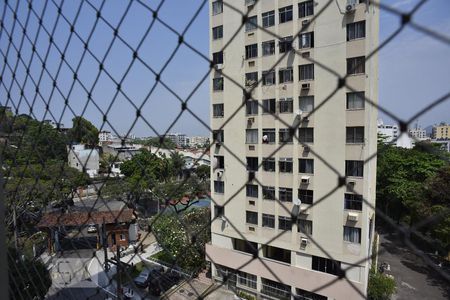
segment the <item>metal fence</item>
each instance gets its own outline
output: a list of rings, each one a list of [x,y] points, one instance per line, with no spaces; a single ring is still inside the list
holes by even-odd
[[[119,101],[128,104],[134,115],[126,116],[133,121],[122,142],[122,144],[138,122],[144,123],[161,141],[184,115],[189,115],[203,125],[210,133],[223,128],[211,128],[189,104],[193,96],[212,72],[220,72],[229,83],[243,89],[243,104],[222,123],[226,124],[244,109],[247,100],[251,99],[251,93],[261,82],[262,78],[250,88],[235,80],[224,71],[218,69],[207,55],[186,37],[191,26],[199,17],[202,10],[209,9],[211,1],[201,0],[186,27],[181,29],[171,26],[171,22],[162,18],[160,12],[165,6],[165,0],[154,3],[140,0],[124,2],[119,19],[109,19],[106,11],[110,3],[105,1],[83,0],[68,4],[67,1],[48,0],[37,3],[33,1],[5,1],[1,4],[0,53],[2,59],[0,79],[1,106],[11,107],[12,126],[27,126],[17,123],[22,112],[34,119],[38,115],[59,124],[65,115],[79,116],[76,111],[82,105],[82,117],[91,109],[98,111],[102,117],[101,129],[108,127],[117,135],[121,136],[114,119],[109,116],[111,108]],[[20,238],[21,231],[28,231],[16,223],[26,223],[23,219],[43,216],[30,206],[34,196],[41,191],[40,181],[49,164],[35,141],[31,144],[41,168],[31,174],[30,189],[24,194],[19,194],[27,170],[35,163],[28,158],[19,162],[16,157],[23,146],[29,142],[26,135],[10,132],[2,136],[2,188],[15,179],[15,190],[6,195],[2,189],[1,211],[5,218],[5,225],[1,239],[1,265],[5,266],[8,259],[14,262],[10,268],[9,286],[16,285],[15,294],[9,289],[11,299],[29,299],[48,284],[41,278],[36,278],[32,274],[41,274],[39,270],[22,256],[24,242]],[[91,294],[81,294],[64,284],[52,285],[53,297],[69,298],[124,297],[116,292],[124,279],[133,284],[133,278],[126,263],[121,264],[114,261],[113,253],[105,250],[105,258],[121,276],[113,276],[114,272],[105,270],[107,263],[94,254],[90,260],[74,251],[77,268],[88,273],[86,278],[100,275],[91,273],[91,263],[100,266],[96,272],[104,273],[107,278],[106,282],[91,280],[98,285],[91,288],[95,291]],[[186,96],[172,88],[171,79],[163,75],[181,48],[187,48],[211,66],[207,73],[195,79],[196,83]],[[427,1],[422,0],[410,11],[406,13],[379,1],[366,1],[382,10],[397,16],[401,25],[376,47],[374,51],[366,56],[366,61],[397,37],[407,27],[414,29],[442,43],[450,45],[450,37],[416,23],[413,17]],[[151,100],[157,88],[163,88],[179,102],[178,113],[167,130],[159,131],[146,114],[146,107],[159,105]],[[413,228],[407,228],[397,223],[364,199],[364,204],[376,211],[377,217],[390,225],[401,234],[407,247],[423,259],[425,263],[444,279],[450,281],[449,276],[433,263],[409,238],[411,233],[421,236],[419,229],[430,222],[446,217],[448,211],[425,220]],[[169,54],[167,60],[158,67],[143,54],[143,45],[148,42],[158,43],[151,35],[154,26],[161,26],[170,32],[177,44]],[[406,132],[409,125],[420,116],[448,100],[450,92],[436,99],[429,99],[429,105],[405,121],[366,97],[365,103],[376,108],[397,122],[402,133]],[[150,22],[144,22],[143,34],[137,41],[122,33],[122,28],[136,9],[145,12]],[[127,79],[133,75],[135,68],[142,68],[155,79],[149,87],[131,87],[141,89],[145,96],[140,101],[131,95]],[[333,70],[312,58],[307,58],[311,63],[336,76],[336,87],[332,93],[310,112],[310,116],[319,110],[342,88],[352,89],[346,82],[347,77],[341,77]],[[66,162],[62,162],[54,170],[52,178],[46,178],[48,184],[43,191],[64,194],[59,179],[64,176]],[[116,226],[127,207],[123,205],[118,213],[109,208],[108,199],[102,196],[103,185],[96,186],[95,203],[103,203]],[[111,61],[108,56],[119,43],[128,64],[120,75],[112,70],[116,61]],[[85,204],[77,189],[68,198],[78,198],[89,217],[78,220],[77,228],[83,228],[93,223],[95,211],[92,206]],[[224,1],[223,6],[242,15],[242,23],[238,30],[242,31],[253,10],[241,11],[232,5],[230,1]],[[76,273],[75,262],[66,264],[65,272],[61,264],[57,266],[46,265],[55,274]],[[105,107],[96,89],[102,86],[113,87],[111,99]],[[317,152],[313,154],[334,171],[341,180],[329,194],[345,185],[352,190],[344,175],[333,169]],[[108,43],[97,42],[95,34],[98,27],[104,27],[112,35]],[[127,260],[130,264],[139,260],[142,253],[138,250],[146,236],[141,238]],[[296,124],[287,124],[272,112],[275,119],[290,129],[287,134],[302,144],[295,132]],[[326,287],[342,280],[354,287],[353,283],[339,266],[339,276],[327,283]],[[52,225],[57,235],[65,223],[64,214],[60,214]],[[199,234],[181,219],[182,212],[176,211],[176,215],[185,227],[187,234],[191,237]],[[138,165],[143,170],[141,179],[131,187],[131,193],[138,189],[140,184],[148,180],[144,165]],[[83,76],[85,63],[95,66],[96,71],[87,78]],[[226,277],[223,282],[208,290],[207,294],[197,293],[195,297],[204,298],[226,283]],[[152,226],[170,205],[166,205],[158,215],[150,220],[148,235],[152,234]],[[310,241],[318,247],[329,259],[334,259],[331,254],[308,235]],[[334,0],[328,0],[312,18],[320,18],[322,13]],[[79,20],[83,14],[91,21],[91,25],[80,24]],[[258,28],[278,39],[283,39],[258,24]],[[185,258],[183,253],[178,253],[172,267]],[[6,277],[0,280],[3,292],[8,290]],[[116,179],[106,176],[100,180],[106,184]],[[313,202],[312,207],[327,200],[326,196]],[[72,100],[74,95],[84,94],[84,100]],[[186,247],[194,247],[197,241],[191,238]],[[205,156],[215,144],[214,140],[204,151]],[[284,147],[287,142],[282,142],[271,157]],[[237,35],[237,31],[224,46],[223,51]],[[79,240],[86,239],[84,231],[80,229]],[[10,156],[9,164],[3,161],[7,151]],[[376,152],[365,160],[365,164],[376,157]],[[177,183],[182,186],[189,179],[185,177]],[[308,29],[307,23],[299,31],[296,36]],[[247,163],[231,153],[244,167]],[[61,106],[57,111],[52,108],[56,101]],[[101,232],[106,231],[103,217],[103,227],[96,227]],[[281,201],[277,201],[286,211],[291,212]],[[208,230],[214,218],[201,230]],[[222,147],[230,152],[226,142],[222,142]],[[235,195],[225,200],[225,205],[234,199]],[[52,257],[47,257],[49,263],[56,263]],[[240,190],[245,189],[247,182],[243,182]],[[252,259],[265,262],[256,255]],[[6,276],[6,267],[2,269],[2,276]],[[77,156],[78,164],[83,164],[82,160]],[[324,286],[310,292],[321,291]],[[428,151],[436,151],[430,146]],[[122,250],[117,246],[117,254]],[[356,286],[356,291],[364,297]],[[96,154],[91,150],[89,156]],[[41,124],[38,130],[44,130]],[[367,256],[364,261],[372,259]],[[7,118],[4,111],[2,117]]]

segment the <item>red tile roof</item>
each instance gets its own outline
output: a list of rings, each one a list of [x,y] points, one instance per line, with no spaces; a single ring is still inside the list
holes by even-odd
[[[112,224],[116,223],[116,218],[118,223],[129,222],[134,219],[133,210],[131,209],[125,209],[120,211],[94,211],[89,214],[88,212],[74,212],[70,213],[58,212],[47,213],[43,215],[40,221],[37,226],[41,228],[45,227],[66,226],[76,226],[92,224],[102,224],[104,219],[106,224]]]

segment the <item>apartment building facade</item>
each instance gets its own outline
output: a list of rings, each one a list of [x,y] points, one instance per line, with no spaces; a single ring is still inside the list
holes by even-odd
[[[374,219],[376,167],[377,109],[364,101],[364,96],[378,103],[378,75],[377,54],[371,54],[378,44],[378,8],[363,1],[303,1],[283,0],[267,1],[225,0],[210,2],[210,56],[215,66],[210,78],[212,144],[211,153],[215,162],[211,167],[212,215],[212,242],[206,246],[206,258],[211,262],[213,279],[225,281],[226,285],[264,299],[361,299],[366,292]],[[347,86],[338,89],[338,78],[345,78]],[[249,17],[244,25],[242,14],[248,12]],[[341,279],[343,269],[348,280]],[[364,58],[370,55],[370,59],[364,63]]]
[[[435,125],[433,126],[432,131],[432,138],[438,140],[449,140],[450,138],[450,125],[445,123],[441,123],[437,125]]]

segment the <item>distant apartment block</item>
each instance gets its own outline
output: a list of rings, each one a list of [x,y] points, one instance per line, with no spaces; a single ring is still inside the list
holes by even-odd
[[[432,138],[438,140],[449,140],[450,138],[450,125],[445,123],[441,123],[438,125],[434,125],[432,129]]]
[[[201,136],[191,136],[193,137],[189,137],[189,146],[191,147],[195,147],[199,146],[202,147],[207,144],[209,143],[209,137]]]
[[[75,168],[81,172],[85,171],[91,178],[98,176],[99,166],[99,153],[97,149],[86,149],[84,145],[79,144],[77,145],[73,145],[69,146],[68,161],[69,166]]]
[[[112,141],[113,140],[113,136],[110,131],[100,131],[99,134],[99,143],[108,142]]]
[[[379,119],[377,122],[377,133],[385,138],[385,143],[390,143],[396,140],[399,136],[399,129],[397,125],[390,125],[384,124],[383,120]]]
[[[166,138],[170,139],[173,143],[177,145],[177,147],[184,147],[188,146],[188,139],[186,135],[187,134],[175,133],[168,133],[166,136]]]
[[[413,139],[421,141],[429,139],[429,137],[428,137],[425,129],[419,128],[415,128],[413,129],[409,129],[409,134]]]

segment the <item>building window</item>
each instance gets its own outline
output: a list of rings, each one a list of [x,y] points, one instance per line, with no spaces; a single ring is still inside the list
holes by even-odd
[[[309,112],[313,111],[314,107],[314,96],[300,96],[299,99],[299,109],[303,112]]]
[[[214,156],[214,158],[215,158],[217,162],[217,166],[216,168],[220,169],[224,169],[224,156]]]
[[[276,82],[276,78],[274,69],[269,71],[263,71],[262,74],[262,85],[266,85],[264,86],[270,85],[274,85]]]
[[[122,233],[122,234],[119,235],[119,240],[121,241],[125,241],[126,239],[126,235]]]
[[[218,218],[224,216],[224,206],[222,206],[214,205],[214,214],[215,218]]]
[[[347,24],[347,41],[355,40],[356,39],[365,38],[365,21],[359,21],[361,22],[350,23],[352,24]]]
[[[352,243],[356,243],[360,244],[361,242],[361,228],[351,227],[348,226],[344,226],[344,236],[343,234],[344,241],[350,242]]]
[[[285,300],[290,300],[291,298],[291,287],[287,285],[270,280],[269,279],[261,278],[262,280],[262,287],[261,292],[266,295],[267,295],[276,299]],[[289,255],[290,257],[290,252]],[[290,263],[290,258],[289,261]]]
[[[275,158],[263,158],[262,165],[263,163],[263,170],[267,172],[275,172]]]
[[[223,194],[224,192],[224,182],[222,181],[214,181],[214,192],[216,193]]]
[[[257,26],[257,16],[253,16],[248,18],[246,23],[245,24],[245,31],[248,32],[255,30],[256,30]]]
[[[314,128],[299,128],[299,142],[302,143],[313,143],[314,141]]]
[[[362,211],[362,205],[363,199],[362,195],[353,194],[345,193],[344,196],[344,209]]]
[[[246,55],[246,59],[248,59],[253,58],[258,56],[258,51],[257,44],[253,44],[245,46]]]
[[[290,188],[284,188],[280,187],[279,190],[279,200],[285,202],[292,202],[292,195],[293,197],[292,189]]]
[[[302,204],[313,204],[313,190],[298,189],[298,197],[300,200]]]
[[[245,252],[253,255],[253,254],[257,255],[258,248],[258,244],[256,243],[244,240],[238,239],[233,238],[233,249],[239,251]]]
[[[214,27],[212,28],[213,40],[222,39],[223,37],[223,27],[222,25],[220,26]]]
[[[221,52],[217,52],[213,53],[213,64],[215,65],[219,64],[223,64],[223,51],[219,51]]]
[[[292,46],[293,37],[291,36],[287,36],[289,37],[285,37],[279,40],[279,51],[280,53],[284,53],[289,51],[292,50],[293,47]]]
[[[327,273],[339,276],[339,275],[343,273],[341,269],[341,262],[334,260],[320,257],[316,256],[312,256],[312,269],[318,271]]]
[[[301,2],[298,4],[299,12],[299,17],[302,18],[313,15],[314,13],[314,5],[313,1],[304,1],[306,2]]]
[[[247,211],[246,212],[246,223],[257,225],[258,225],[258,214],[257,212]]]
[[[221,77],[217,78],[213,78],[213,91],[223,91],[224,87],[224,79]]]
[[[304,173],[313,174],[314,172],[314,160],[312,159],[299,159],[299,173]]]
[[[279,105],[279,112],[282,113],[292,113],[293,111],[293,98],[280,98]]]
[[[223,11],[223,1],[221,0],[217,0],[212,3],[212,14],[214,15],[221,14]]]
[[[257,287],[257,276],[247,273],[240,271],[237,274],[238,283],[241,285],[248,287],[252,289],[256,289]]]
[[[279,172],[288,173],[292,173],[293,171],[293,163],[292,158],[280,158],[279,161]]]
[[[275,22],[275,12],[273,11],[269,11],[262,14],[262,26],[265,28],[269,27],[274,26]]]
[[[292,82],[293,80],[293,71],[292,67],[288,67],[290,68],[280,69],[279,70],[279,81],[280,85],[282,83]]]
[[[294,298],[296,300],[326,300],[329,299],[325,296],[320,295],[312,292],[307,291],[302,289],[296,288],[296,294]]]
[[[293,141],[293,135],[291,135],[290,130],[289,128],[281,128],[283,129],[279,129],[279,142],[282,143],[292,143]]]
[[[314,46],[314,32],[309,32],[307,33],[303,33],[299,35],[299,47],[303,49],[304,48],[313,48]]]
[[[249,197],[258,198],[258,185],[248,184],[246,186],[246,196]]]
[[[275,143],[276,139],[276,133],[275,129],[273,129],[263,128],[262,135],[263,133],[263,143],[266,144],[271,144]]]
[[[346,127],[346,143],[364,143],[364,127]]]
[[[266,214],[262,214],[262,226],[264,227],[275,228],[275,219],[274,215]]]
[[[270,186],[263,186],[262,190],[263,194],[263,199],[270,200],[275,200],[275,188]]]
[[[274,40],[270,40],[262,43],[262,54],[263,56],[272,55],[275,53],[275,42]]]
[[[224,104],[213,104],[213,117],[217,118],[219,117],[223,117],[224,115]]]
[[[263,113],[275,113],[276,111],[276,104],[275,99],[265,99],[262,101],[263,109]]]
[[[292,230],[292,222],[290,217],[280,216],[278,218],[278,229],[283,230]]]
[[[250,171],[254,171],[254,172],[258,171],[258,157],[248,157],[246,158],[247,164],[247,170]]]
[[[284,22],[292,21],[293,15],[293,9],[292,5],[291,5],[279,9],[279,23],[286,23]]]
[[[246,144],[257,144],[258,142],[258,129],[246,129]]]
[[[224,142],[224,131],[222,130],[213,130],[213,140],[216,142]]]
[[[314,78],[314,64],[307,64],[303,65],[299,65],[299,79],[300,81],[309,80],[313,80]]]
[[[258,72],[252,72],[250,73],[246,73],[245,76],[245,86],[248,87],[252,87],[257,85],[258,83]]]
[[[313,225],[311,220],[299,219],[298,220],[298,225],[297,229],[299,233],[303,233],[308,235],[312,235],[313,229]]]
[[[365,72],[365,57],[363,56],[359,57],[349,58],[347,60],[347,73],[348,75],[359,74],[364,74]]]
[[[248,100],[246,103],[246,114],[249,115],[257,115],[258,113],[258,101],[256,100]]]
[[[364,161],[354,160],[346,160],[346,176],[361,177],[363,177]]]
[[[351,110],[353,110],[364,109],[365,103],[365,93],[363,92],[350,92],[352,93],[347,93],[346,105],[346,109]]]

